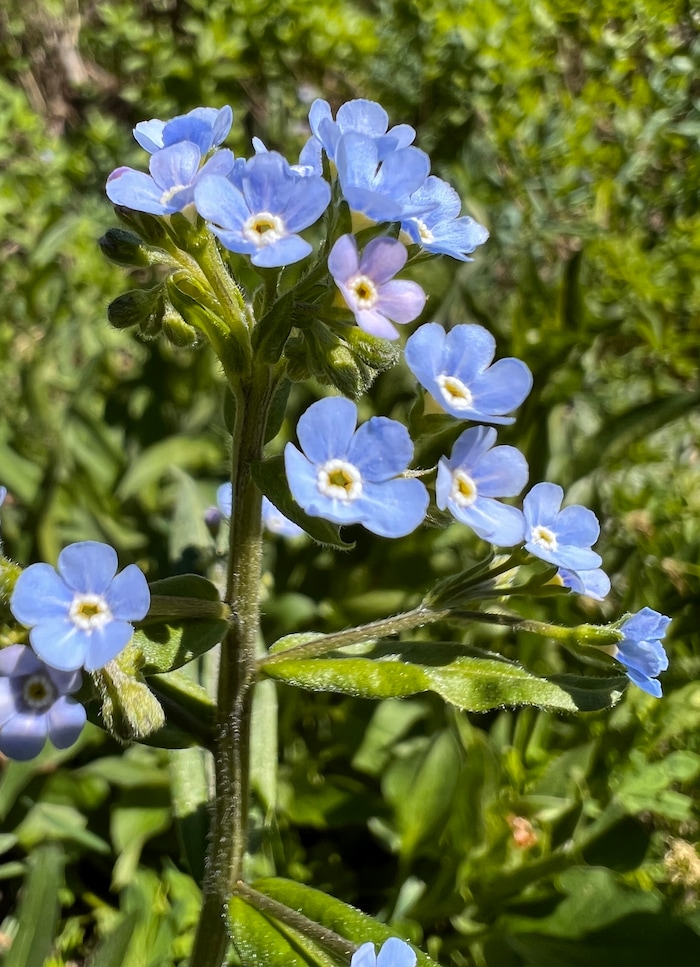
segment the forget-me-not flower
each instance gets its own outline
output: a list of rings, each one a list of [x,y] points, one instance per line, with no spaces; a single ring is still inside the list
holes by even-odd
[[[432,253],[446,254],[460,260],[473,261],[468,256],[489,238],[488,230],[469,216],[460,216],[461,200],[454,188],[432,174],[417,191],[412,194],[405,209],[401,225],[402,229],[412,241]]]
[[[502,503],[495,498],[517,496],[528,481],[528,465],[523,455],[513,446],[494,446],[497,432],[491,427],[473,427],[463,432],[454,444],[450,459],[442,457],[438,464],[436,487],[436,502],[440,509],[448,509],[457,520],[472,528],[478,536],[496,546],[510,547],[522,542],[524,534],[524,517],[519,509]]]
[[[598,600],[603,600],[609,592],[611,587],[610,577],[600,568],[577,571],[565,568],[560,568],[557,575],[563,586],[576,593]]]
[[[201,180],[195,191],[195,203],[200,214],[211,223],[210,228],[230,251],[250,255],[253,264],[262,267],[277,267],[297,262],[311,253],[313,247],[298,234],[318,220],[330,202],[330,187],[324,179],[315,175],[301,176],[278,152],[270,151],[256,155],[234,170],[231,180],[213,176]]]
[[[166,121],[154,119],[138,123],[133,132],[135,139],[142,148],[152,154],[166,147],[183,142],[189,142],[197,146],[203,156],[223,142],[231,129],[233,118],[233,112],[229,105],[219,109],[201,107]]]
[[[304,536],[306,532],[300,527],[281,513],[267,497],[263,494],[261,509],[263,524],[270,532],[288,538]],[[217,502],[220,512],[226,519],[230,519],[232,510],[232,486],[230,482],[226,482],[217,488]]]
[[[309,123],[314,139],[325,151],[330,160],[335,161],[338,142],[342,135],[350,133],[361,134],[376,141],[379,160],[383,160],[390,152],[411,145],[415,137],[415,129],[405,123],[388,129],[389,117],[383,107],[376,102],[365,99],[355,99],[340,105],[334,122],[330,106],[326,100],[316,99],[311,106],[309,114]]]
[[[332,397],[313,403],[299,419],[297,433],[302,453],[291,442],[285,447],[284,459],[290,490],[297,503],[310,515],[322,517],[338,524],[359,523],[380,536],[397,538],[412,532],[424,519],[428,505],[428,492],[418,479],[401,477],[413,455],[413,446],[406,427],[386,417],[373,417],[357,429],[357,407],[346,398]]]
[[[667,655],[661,642],[671,621],[669,617],[663,615],[648,607],[644,607],[641,611],[627,619],[620,627],[620,631],[624,636],[613,651],[613,656],[626,667],[628,678],[640,688],[657,698],[662,696],[662,688],[656,677],[668,667],[669,663]]]
[[[40,753],[48,737],[56,748],[65,749],[76,741],[86,721],[85,708],[69,695],[79,689],[81,682],[80,671],[60,671],[48,666],[38,659],[29,647],[16,643],[0,650],[0,751],[10,758],[22,761],[33,758]]]
[[[360,213],[377,222],[401,220],[410,197],[423,183],[429,174],[430,160],[424,152],[414,147],[401,147],[383,156],[378,141],[367,135],[351,132],[340,137],[337,143],[335,161],[342,192],[351,210]]]
[[[509,357],[492,362],[496,347],[494,337],[482,326],[471,324],[458,325],[448,332],[434,322],[420,326],[409,338],[404,349],[407,364],[420,383],[446,412],[459,419],[498,424],[514,423],[514,418],[506,415],[519,406],[532,388],[532,376],[527,366],[519,359]]]
[[[34,564],[25,569],[18,578],[10,603],[11,612],[19,622],[30,629],[29,638],[34,651],[47,664],[56,669],[70,671],[84,667],[88,672],[100,669],[119,654],[132,638],[134,629],[131,622],[144,618],[150,606],[150,592],[144,575],[136,565],[129,565],[117,575],[118,561],[116,551],[109,545],[92,541],[72,543],[59,553],[56,569],[45,563]]]
[[[409,944],[397,938],[390,938],[383,943],[377,955],[374,944],[369,942],[361,945],[352,956],[350,967],[415,967],[417,958],[415,953]]]
[[[545,482],[535,485],[523,500],[523,511],[526,523],[525,536],[525,547],[533,555],[545,561],[579,573],[599,568],[602,561],[599,555],[591,549],[591,545],[598,539],[600,529],[598,520],[592,511],[580,505],[570,505],[560,510],[564,494],[561,487],[552,483]]]
[[[343,235],[335,243],[328,257],[328,268],[361,329],[373,335],[389,339],[396,339],[400,335],[390,320],[401,324],[411,322],[421,313],[426,301],[425,293],[417,283],[393,278],[405,265],[407,258],[406,248],[397,240],[387,237],[376,238],[368,243],[360,259],[354,235]]]
[[[202,150],[195,144],[185,140],[154,152],[149,161],[150,175],[128,167],[120,167],[111,173],[106,184],[106,194],[113,203],[133,210],[156,215],[168,215],[181,211],[194,200],[197,184],[211,176],[226,176],[234,166],[234,154],[226,149],[216,152],[201,168]]]

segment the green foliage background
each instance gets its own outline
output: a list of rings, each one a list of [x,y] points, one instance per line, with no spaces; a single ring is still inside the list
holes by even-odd
[[[457,186],[467,211],[488,226],[492,236],[471,265],[432,263],[419,279],[431,296],[425,319],[481,322],[496,334],[500,354],[523,357],[535,374],[535,391],[503,438],[526,451],[533,480],[553,479],[604,521],[599,548],[615,589],[602,607],[574,597],[520,608],[528,617],[599,621],[648,605],[673,617],[664,699],[657,702],[631,688],[615,710],[576,718],[533,711],[460,715],[429,696],[381,703],[311,695],[267,683],[258,690],[255,777],[257,831],[250,875],[284,875],[326,891],[381,918],[447,966],[474,967],[689,966],[700,959],[698,782],[700,706],[700,454],[698,449],[700,261],[700,9],[696,2],[524,0],[138,0],[13,0],[0,13],[0,481],[11,491],[1,519],[6,549],[17,561],[52,560],[69,540],[105,539],[155,578],[203,567],[213,550],[200,518],[227,472],[222,380],[207,350],[179,350],[108,329],[105,306],[134,281],[103,259],[95,241],[116,221],[103,192],[106,175],[119,164],[144,167],[145,156],[129,136],[136,121],[231,103],[236,116],[229,146],[246,155],[253,134],[292,158],[305,139],[307,106],[316,95],[337,104],[356,95],[380,100],[394,121],[413,123],[437,173]],[[99,942],[92,964],[173,965],[186,955],[196,914],[206,815],[207,762],[202,752],[120,748],[91,728],[75,749],[4,767],[0,785],[2,909],[6,966],[83,963]],[[409,607],[433,583],[485,550],[457,527],[392,543],[353,533],[358,548],[349,555],[270,541],[264,627],[269,641],[298,629],[333,630]],[[532,637],[488,629],[470,637],[540,673],[585,669],[575,657]],[[364,409],[401,417],[415,396],[410,373],[398,366],[377,382]],[[312,397],[298,389],[275,449],[293,434],[293,420]]]

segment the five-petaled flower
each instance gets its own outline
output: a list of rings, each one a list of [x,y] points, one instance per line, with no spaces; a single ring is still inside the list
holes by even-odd
[[[262,267],[278,267],[299,261],[311,253],[313,247],[297,233],[316,223],[327,207],[331,196],[330,187],[323,178],[312,174],[305,176],[294,170],[280,154],[271,151],[257,154],[244,163],[236,164],[229,179],[215,176],[201,179],[195,191],[195,201],[198,212],[210,223],[210,228],[226,248],[233,252],[250,255],[253,264]]]
[[[413,455],[413,446],[406,428],[397,422],[384,417],[373,417],[356,430],[357,409],[354,403],[344,398],[334,397],[323,399],[311,405],[298,421],[297,434],[303,453],[289,442],[284,450],[285,466],[291,493],[299,505],[310,515],[319,516],[338,524],[359,523],[380,536],[396,538],[412,532],[424,519],[428,504],[428,491],[418,479],[401,477]]]
[[[85,708],[69,695],[79,689],[82,675],[78,670],[60,671],[47,665],[38,659],[28,646],[16,644],[0,650],[0,751],[14,760],[29,760],[40,753],[48,737],[56,748],[65,749],[76,741],[86,721]]]
[[[453,187],[431,174],[417,191],[412,194],[405,208],[401,225],[402,229],[412,241],[431,253],[444,254],[463,261],[473,261],[468,257],[477,247],[485,242],[489,236],[488,230],[469,216],[460,216],[461,199]]]
[[[672,619],[648,607],[645,607],[622,623],[620,630],[623,637],[613,652],[613,656],[626,667],[628,678],[639,687],[658,699],[662,694],[662,688],[656,677],[669,666],[668,656],[661,642]]]
[[[524,534],[524,517],[519,509],[499,502],[496,498],[517,496],[528,481],[528,467],[524,456],[513,446],[494,446],[497,432],[491,427],[473,427],[463,432],[455,443],[449,461],[445,456],[439,460],[436,484],[436,502],[440,509],[448,509],[457,520],[472,528],[478,536],[496,546],[510,547],[522,542]]]
[[[155,119],[141,122],[136,125],[133,132],[134,138],[143,149],[150,153],[154,153],[164,148],[187,141],[198,146],[202,155],[206,155],[211,149],[221,144],[229,133],[233,119],[233,112],[229,105],[219,109],[201,107],[166,121]]]
[[[580,505],[571,505],[560,510],[564,494],[561,487],[552,483],[544,482],[535,485],[523,500],[523,511],[526,523],[525,536],[525,547],[532,554],[548,562],[579,573],[599,568],[602,558],[590,548],[599,536],[599,522],[592,511]]]
[[[352,956],[350,967],[415,967],[416,961],[416,954],[409,944],[397,938],[389,938],[383,943],[377,955],[374,944],[369,942],[361,945]]]
[[[390,339],[398,339],[399,333],[389,320],[402,324],[413,321],[422,311],[426,298],[422,288],[415,282],[393,278],[405,265],[407,258],[406,248],[397,240],[387,237],[376,238],[368,243],[360,258],[354,236],[347,234],[340,237],[333,246],[328,259],[329,270],[360,327],[372,335]]]
[[[496,347],[494,337],[484,328],[475,324],[460,324],[448,332],[435,322],[421,325],[407,340],[405,354],[407,364],[420,383],[430,394],[442,409],[458,419],[498,424],[511,424],[515,419],[506,415],[519,406],[532,388],[532,376],[527,366],[519,359],[508,357],[492,363]]]
[[[309,114],[309,123],[313,136],[311,140],[322,146],[330,160],[335,160],[337,144],[342,135],[350,133],[358,133],[370,138],[377,143],[378,156],[380,160],[393,151],[411,145],[415,137],[415,129],[405,123],[388,129],[388,115],[384,108],[376,102],[365,99],[355,99],[344,103],[338,110],[335,121],[333,120],[330,106],[326,100],[316,99],[311,106]]]
[[[34,564],[25,569],[18,578],[10,603],[11,612],[19,622],[29,629],[30,642],[39,658],[52,667],[64,671],[72,671],[83,667],[88,671],[99,670],[118,655],[133,637],[133,622],[144,618],[150,606],[150,594],[144,573],[132,563],[116,576],[118,563],[116,551],[109,545],[92,541],[70,544],[58,555],[57,570],[45,563]]]

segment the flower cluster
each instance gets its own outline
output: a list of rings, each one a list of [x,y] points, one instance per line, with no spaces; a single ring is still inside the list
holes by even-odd
[[[85,722],[85,710],[75,700],[67,697],[80,688],[82,668],[91,672],[101,669],[121,652],[133,635],[133,622],[144,618],[150,606],[150,594],[145,577],[136,565],[130,565],[117,575],[117,555],[113,548],[103,543],[85,541],[69,545],[59,554],[57,568],[41,563],[29,566],[18,577],[10,602],[11,611],[18,622],[28,628],[31,648],[23,645],[11,646],[0,651],[0,749],[14,758],[27,759],[37,755],[48,736],[56,747],[63,748],[75,741]]]

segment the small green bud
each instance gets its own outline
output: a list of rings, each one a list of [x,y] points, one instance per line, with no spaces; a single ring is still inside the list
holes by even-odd
[[[344,333],[344,338],[348,345],[352,349],[359,359],[378,372],[383,372],[397,363],[400,357],[400,350],[397,343],[370,334],[358,327],[353,326]]]
[[[17,579],[22,572],[22,568],[7,558],[0,555],[0,607],[8,607]]]
[[[119,741],[125,744],[143,739],[162,728],[165,723],[165,715],[159,702],[135,669],[131,649],[127,648],[114,660],[110,662],[100,671],[93,673],[93,679],[102,699],[102,719],[107,730]]]
[[[132,289],[113,300],[108,307],[108,318],[111,325],[118,329],[140,326],[148,330],[148,335],[153,334],[154,317],[157,317],[158,327],[164,309],[162,287],[158,285],[150,289]]]
[[[163,335],[175,346],[179,348],[186,348],[194,345],[198,340],[198,335],[196,330],[188,324],[181,314],[168,302],[165,305],[161,320]]]
[[[331,384],[344,395],[352,399],[358,399],[367,391],[373,380],[373,373],[347,346],[340,344],[330,350],[324,359],[321,373],[317,374],[321,380]]]
[[[176,264],[168,254],[160,249],[151,247],[145,244],[139,236],[129,230],[118,228],[111,228],[99,239],[98,243],[104,255],[114,263],[125,266],[144,267],[161,264],[175,265]]]

